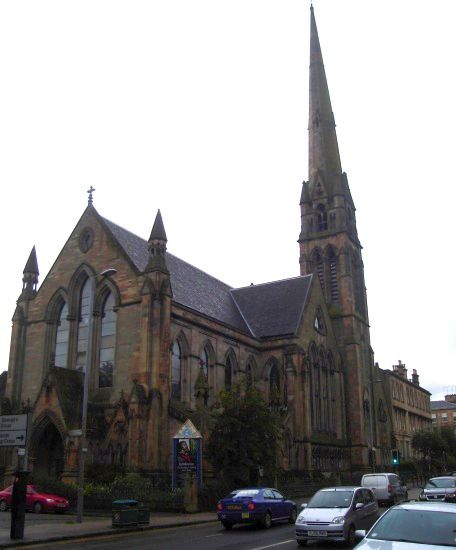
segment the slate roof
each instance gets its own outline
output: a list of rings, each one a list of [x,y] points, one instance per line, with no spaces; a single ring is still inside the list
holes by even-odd
[[[298,328],[307,299],[312,276],[310,275],[231,290],[232,295],[252,333],[258,338],[295,334]]]
[[[452,409],[456,409],[456,404],[444,400],[440,400],[438,401],[431,401],[431,409],[432,411],[437,410]]]
[[[166,259],[171,278],[171,285],[175,302],[221,322],[250,335],[261,338],[294,334],[298,327],[307,298],[312,276],[305,276],[274,282],[235,289],[190,264],[167,252]],[[148,262],[148,242],[105,218],[102,218],[107,227],[139,271],[143,272]]]

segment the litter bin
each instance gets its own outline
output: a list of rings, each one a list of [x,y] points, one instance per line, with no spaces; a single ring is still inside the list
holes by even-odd
[[[139,503],[138,508],[138,524],[149,524],[150,520],[150,506],[146,504],[143,503]]]
[[[138,501],[134,500],[117,500],[112,502],[112,527],[119,527],[138,524]]]

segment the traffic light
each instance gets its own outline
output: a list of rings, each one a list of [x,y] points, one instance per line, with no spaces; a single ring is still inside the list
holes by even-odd
[[[399,452],[397,449],[392,449],[391,454],[392,465],[399,465],[400,461],[400,457]]]

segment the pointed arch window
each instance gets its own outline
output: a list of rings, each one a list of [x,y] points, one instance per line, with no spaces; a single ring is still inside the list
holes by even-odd
[[[328,228],[328,218],[326,209],[324,205],[320,203],[317,207],[317,211],[318,231],[326,231]]]
[[[179,400],[181,399],[181,385],[182,363],[182,358],[181,349],[178,341],[176,340],[173,345],[172,350],[172,361],[171,384],[171,392],[172,398]]]
[[[59,313],[56,332],[56,337],[54,353],[54,365],[57,367],[67,368],[68,362],[68,357],[69,335],[70,325],[68,319],[68,309],[66,301],[62,306]]]
[[[200,359],[200,367],[203,372],[206,379],[207,380],[208,379],[209,363],[209,356],[207,351],[205,347],[201,352]]]
[[[253,366],[250,360],[246,367],[246,383],[247,387],[249,387],[253,386],[254,377],[253,370]]]
[[[230,357],[227,357],[225,368],[225,390],[227,391],[231,391],[232,387],[232,383],[233,369],[232,361]]]
[[[87,363],[88,335],[90,298],[90,280],[87,278],[81,289],[79,299],[79,308],[78,313],[79,321],[78,325],[77,344],[76,369],[81,370],[85,372],[85,367]]]
[[[115,302],[113,293],[109,292],[104,302],[102,310],[100,351],[99,368],[98,372],[99,376],[98,385],[100,388],[113,386],[113,380],[115,361],[115,346],[116,336],[117,314],[115,310]]]

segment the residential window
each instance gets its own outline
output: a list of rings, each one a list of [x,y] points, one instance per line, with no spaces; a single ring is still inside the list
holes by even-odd
[[[441,415],[441,419],[444,423],[448,422],[448,414],[446,413],[442,413]]]

